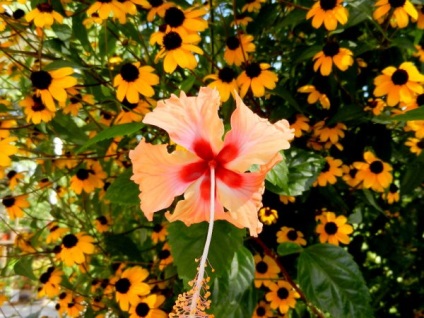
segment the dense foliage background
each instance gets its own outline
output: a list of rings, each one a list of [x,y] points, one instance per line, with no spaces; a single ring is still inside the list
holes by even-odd
[[[248,236],[247,231],[223,222],[215,223],[208,268],[211,306],[208,312],[218,317],[420,317],[424,315],[423,278],[423,192],[424,104],[423,48],[424,8],[420,1],[391,0],[369,1],[285,1],[210,1],[206,3],[179,0],[172,2],[135,0],[121,1],[19,1],[0,1],[0,181],[2,246],[0,303],[10,302],[13,291],[28,288],[55,301],[60,314],[76,317],[142,317],[131,304],[129,312],[117,300],[116,284],[130,268],[145,269],[149,275],[143,278],[148,295],[156,295],[155,301],[139,298],[149,306],[145,317],[158,317],[171,312],[178,295],[190,288],[186,283],[195,277],[208,225],[201,223],[187,227],[180,222],[168,223],[163,213],[157,213],[153,222],[148,222],[139,208],[139,189],[130,179],[132,171],[128,153],[143,138],[154,144],[169,143],[170,152],[174,146],[165,132],[141,122],[144,115],[155,107],[156,101],[184,91],[189,96],[197,95],[200,87],[213,83],[225,97],[219,114],[227,125],[235,105],[232,93],[235,88],[254,112],[272,122],[286,117],[297,134],[283,160],[268,174],[260,217],[265,226],[258,238]],[[316,24],[310,14],[312,6],[322,8],[316,15],[338,11],[325,19],[336,23],[337,27]],[[124,94],[118,91],[124,80],[142,88]],[[182,13],[185,25],[177,26]]]

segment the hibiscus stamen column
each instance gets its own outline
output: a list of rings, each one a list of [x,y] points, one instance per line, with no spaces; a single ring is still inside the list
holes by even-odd
[[[199,266],[199,270],[196,282],[194,288],[194,294],[192,298],[192,302],[190,308],[190,318],[194,318],[195,316],[198,299],[199,299],[205,272],[205,267],[211,241],[214,223],[215,205],[215,186],[216,182],[215,177],[215,161],[209,162],[210,174],[210,216],[208,230],[206,240],[203,251]]]

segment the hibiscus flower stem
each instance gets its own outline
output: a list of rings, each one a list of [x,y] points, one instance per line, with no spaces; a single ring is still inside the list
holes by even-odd
[[[199,266],[199,270],[196,282],[194,288],[194,294],[192,298],[192,302],[190,308],[190,318],[194,318],[195,316],[196,308],[202,287],[205,271],[205,267],[210,245],[211,241],[214,223],[215,205],[215,167],[212,165],[210,165],[210,216],[208,230],[206,240],[203,251]]]

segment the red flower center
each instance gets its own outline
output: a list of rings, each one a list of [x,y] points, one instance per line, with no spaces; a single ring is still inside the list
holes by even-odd
[[[197,162],[187,165],[180,171],[180,177],[183,182],[192,182],[198,179],[202,176],[205,176],[201,185],[201,195],[203,199],[208,199],[210,194],[210,167],[214,167],[216,178],[232,188],[239,188],[242,184],[242,179],[240,175],[224,167],[238,155],[238,150],[236,146],[230,144],[221,149],[219,153],[215,155],[210,145],[207,141],[201,139],[194,142],[193,150],[201,160]]]

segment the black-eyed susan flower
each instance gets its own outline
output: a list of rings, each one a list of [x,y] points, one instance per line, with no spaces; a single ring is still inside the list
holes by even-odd
[[[72,114],[73,116],[77,116],[79,111],[83,106],[83,104],[92,105],[94,105],[95,101],[94,96],[90,94],[82,94],[77,90],[73,88],[71,88],[67,90],[70,97],[69,99],[69,103],[65,105],[60,105],[63,109],[63,113],[66,114]]]
[[[106,20],[109,16],[115,19],[118,19],[120,23],[125,24],[126,22],[126,8],[120,1],[116,0],[110,0],[106,1],[96,1],[90,6],[86,12],[88,16],[92,16],[93,13],[97,13],[102,20]]]
[[[271,207],[262,207],[259,211],[258,213],[260,221],[265,224],[268,225],[270,225],[277,222],[278,216],[278,212],[274,209],[269,208]]]
[[[49,2],[43,2],[38,4],[35,8],[26,14],[25,17],[26,21],[29,22],[34,21],[35,26],[41,28],[50,28],[55,21],[60,24],[64,23],[63,22],[63,16],[57,12],[53,10],[53,8]]]
[[[354,167],[351,165],[343,165],[342,167],[343,171],[343,175],[342,178],[346,183],[348,185],[351,187],[360,188],[360,182],[356,177],[357,172],[358,170]]]
[[[59,253],[60,258],[67,266],[71,266],[75,264],[81,264],[85,262],[86,255],[94,254],[95,249],[94,242],[94,238],[89,235],[85,233],[81,232],[76,234],[69,234],[65,235],[62,239],[60,254]]]
[[[317,29],[324,23],[325,28],[330,31],[337,29],[337,22],[343,25],[347,23],[349,14],[347,9],[344,5],[343,0],[317,0],[307,14],[306,19],[312,18],[312,26]]]
[[[83,296],[77,295],[72,295],[72,296],[69,300],[69,301],[66,305],[66,313],[68,317],[74,318],[81,317],[82,314],[86,307],[85,304],[85,299]]]
[[[409,147],[411,152],[417,154],[415,155],[419,156],[424,148],[424,139],[415,138],[413,137],[409,137],[405,143],[405,145]]]
[[[270,307],[269,303],[268,303],[264,301],[259,301],[253,312],[252,318],[269,318],[274,316],[274,315]]]
[[[334,159],[333,157],[327,156],[325,159],[324,167],[322,169],[315,182],[314,181],[314,186],[325,186],[328,184],[335,184],[337,181],[337,177],[341,177],[343,175],[342,164],[343,164],[341,160],[339,159]]]
[[[290,203],[294,203],[296,199],[294,196],[280,195],[279,198],[280,202],[281,202],[286,205]]]
[[[149,22],[153,21],[156,15],[157,15],[162,18],[163,18],[167,9],[174,5],[172,2],[166,2],[162,0],[148,0],[141,4],[143,8],[148,10],[147,19]]]
[[[289,227],[283,226],[277,233],[277,243],[292,242],[303,246],[307,244],[307,243],[302,232],[301,232]]]
[[[69,232],[69,228],[64,227],[60,227],[58,223],[54,221],[51,221],[47,226],[49,233],[46,238],[46,244],[55,243],[60,239],[67,233]]]
[[[350,240],[349,234],[353,233],[353,227],[349,224],[347,224],[347,218],[342,215],[336,217],[334,212],[325,211],[320,215],[315,218],[320,222],[317,226],[316,233],[319,234],[319,239],[321,243],[327,243],[339,246],[339,243],[349,244]]]
[[[10,219],[13,220],[17,218],[20,218],[24,216],[24,212],[23,209],[28,208],[30,205],[27,199],[27,195],[13,196],[8,195],[2,198],[2,203],[6,210]]]
[[[103,179],[106,178],[106,174],[103,170],[98,162],[92,162],[94,163],[87,164],[87,168],[79,168],[76,173],[71,179],[71,183],[70,187],[75,193],[79,194],[83,191],[89,193],[93,191],[97,188],[102,188],[104,184]]]
[[[234,21],[231,22],[231,26],[241,26],[246,27],[249,23],[253,21],[253,18],[249,16],[247,12],[237,13],[239,12],[237,12],[234,17]]]
[[[424,50],[421,45],[415,45],[416,50],[413,54],[413,56],[418,57],[420,62],[424,62]]]
[[[5,167],[6,167],[10,166],[12,161],[10,157],[10,156],[15,154],[18,152],[18,148],[14,145],[12,143],[18,139],[15,137],[6,137],[8,138],[0,139],[0,150],[1,148],[0,155],[0,166]]]
[[[14,170],[11,170],[7,172],[6,176],[8,181],[8,185],[11,190],[14,190],[19,183],[23,180],[24,176],[25,175],[21,172],[18,172]]]
[[[278,274],[280,273],[280,269],[278,265],[275,260],[271,256],[266,255],[262,258],[259,254],[254,255],[255,267],[255,278],[254,283],[256,288],[263,286],[261,285],[267,286],[274,281],[278,279]]]
[[[265,95],[265,88],[272,90],[276,87],[276,84],[278,80],[277,74],[269,70],[270,65],[266,63],[259,63],[253,62],[248,64],[243,72],[239,75],[237,79],[237,83],[240,88],[240,96],[244,97],[249,89],[250,88],[252,92],[255,97],[261,97]]]
[[[331,73],[333,68],[333,63],[340,71],[345,71],[354,63],[353,57],[353,53],[348,49],[340,47],[338,43],[334,41],[330,41],[325,44],[322,51],[315,54],[313,58],[314,62],[313,68],[315,72],[320,71],[321,75],[327,76]]]
[[[296,114],[294,122],[290,124],[290,128],[294,129],[294,134],[296,138],[297,138],[301,137],[304,133],[308,133],[309,132],[311,128],[309,124],[309,118],[302,114]]]
[[[243,6],[241,10],[243,12],[259,12],[262,4],[266,2],[266,0],[245,0],[245,4]]]
[[[31,239],[33,238],[34,234],[29,232],[22,232],[18,234],[17,234],[14,242],[15,246],[23,252],[30,253],[35,253],[36,249],[32,246]]]
[[[415,133],[415,137],[419,139],[424,139],[424,120],[415,120],[413,121],[407,121],[405,126],[404,129],[406,131],[412,131]]]
[[[404,62],[397,68],[390,66],[385,68],[382,72],[382,74],[377,76],[374,80],[375,90],[374,88],[373,94],[377,97],[386,96],[386,101],[388,106],[394,106],[400,102],[410,102],[414,99],[416,95],[424,92],[422,84],[424,81],[424,75],[421,74],[412,62]]]
[[[399,201],[400,199],[400,193],[399,188],[395,183],[391,183],[387,192],[385,192],[382,194],[382,198],[387,201],[388,204],[392,204]]]
[[[320,142],[329,142],[334,145],[338,143],[341,138],[344,138],[345,134],[344,132],[347,128],[346,124],[341,123],[337,123],[329,125],[326,125],[325,121],[320,121],[314,125],[313,128],[313,135],[318,138]]]
[[[46,71],[42,70],[38,71],[33,71],[31,74],[30,79],[35,90],[36,96],[40,96],[43,103],[49,110],[53,112],[56,110],[55,106],[54,99],[62,103],[66,102],[67,97],[67,93],[65,89],[75,86],[77,82],[76,78],[69,75],[73,74],[73,69],[69,67],[65,67],[51,71]]]
[[[88,29],[89,29],[94,25],[98,25],[102,24],[104,20],[100,18],[98,13],[97,12],[93,12],[90,16],[83,20],[83,25]]]
[[[49,267],[46,272],[42,273],[40,277],[39,276],[39,280],[42,285],[38,290],[38,297],[41,297],[46,296],[50,298],[52,298],[60,294],[60,284],[62,280],[63,271],[62,273],[62,271],[58,269],[53,267]]]
[[[353,165],[358,171],[356,174],[356,178],[358,182],[362,182],[363,187],[368,189],[370,188],[375,191],[380,192],[384,192],[384,189],[388,187],[391,183],[393,179],[392,172],[391,174],[392,169],[391,165],[379,159],[370,151],[366,151],[364,154],[364,158],[365,162],[354,162]]]
[[[161,295],[152,294],[145,297],[142,297],[139,302],[131,307],[129,312],[130,316],[129,318],[167,318],[168,314],[158,308],[160,307],[165,300],[165,296]]]
[[[56,304],[55,308],[60,316],[61,317],[66,314],[66,310],[68,303],[70,303],[72,300],[72,294],[73,293],[64,291],[60,293],[58,297],[58,301]]]
[[[125,97],[122,103],[121,112],[117,116],[115,120],[115,124],[121,124],[133,122],[139,122],[143,119],[145,114],[149,113],[156,104],[155,100],[149,99],[140,99],[138,103],[130,103]]]
[[[153,230],[151,236],[153,243],[156,244],[160,241],[165,241],[168,234],[167,227],[162,224],[155,224],[153,228]]]
[[[417,28],[420,29],[424,29],[424,6],[420,6],[417,11],[418,13],[418,17],[416,22],[417,24]]]
[[[238,88],[236,79],[237,75],[233,69],[229,67],[224,67],[218,71],[218,74],[210,74],[203,79],[210,79],[215,80],[207,85],[207,86],[212,88],[216,88],[218,90],[222,102],[226,102],[229,98],[234,92],[238,92]]]
[[[115,76],[113,83],[114,87],[117,87],[116,98],[122,102],[125,97],[129,103],[138,103],[140,99],[139,94],[148,97],[154,96],[154,90],[152,86],[159,84],[159,77],[154,73],[154,68],[150,66],[140,66],[139,62],[135,63],[127,63],[122,66],[119,74]]]
[[[374,4],[377,8],[373,13],[373,17],[377,22],[381,24],[385,21],[386,17],[390,15],[390,23],[392,27],[404,28],[408,25],[409,21],[409,15],[412,19],[417,20],[418,18],[418,13],[413,4],[408,0],[379,0]],[[393,11],[389,13],[392,9]]]
[[[271,290],[265,295],[266,300],[270,303],[270,307],[273,309],[278,309],[281,314],[286,314],[290,308],[295,308],[296,303],[296,299],[300,297],[300,296],[287,281],[280,280],[276,283],[272,283],[267,287]]]
[[[55,112],[47,108],[44,104],[40,97],[35,95],[31,95],[33,96],[28,96],[19,103],[24,109],[24,114],[25,112],[27,122],[31,122],[35,124],[38,124],[42,122],[48,122],[52,120],[55,116]]]
[[[107,215],[101,215],[94,220],[94,224],[98,232],[103,233],[109,230],[109,228],[111,225],[111,218]]]
[[[380,98],[369,98],[364,108],[365,111],[369,111],[373,113],[376,116],[380,115],[383,111],[386,106],[386,103]]]
[[[309,94],[307,100],[308,104],[313,104],[319,101],[320,105],[325,109],[329,109],[331,105],[331,103],[328,97],[321,87],[317,85],[305,85],[301,87],[296,90],[301,93],[307,93]]]
[[[120,278],[115,282],[116,300],[119,304],[120,308],[124,311],[128,311],[130,306],[134,306],[138,304],[140,300],[140,297],[148,295],[150,292],[150,286],[143,281],[149,276],[149,272],[145,269],[139,266],[135,266],[125,270],[122,274]]]
[[[226,40],[226,44],[224,54],[224,59],[229,66],[235,64],[237,67],[243,63],[248,61],[248,53],[254,52],[256,48],[255,44],[253,42],[253,36],[246,34],[240,34],[228,37]]]
[[[201,39],[199,35],[195,33],[188,33],[182,29],[179,31],[174,31],[168,26],[165,32],[157,32],[153,34],[150,39],[151,44],[158,43],[161,45],[161,49],[155,57],[155,62],[163,58],[163,66],[166,73],[173,73],[178,66],[192,70],[197,66],[197,61],[193,53],[203,55],[203,50],[195,45],[200,42]]]
[[[424,93],[417,95],[412,101],[408,103],[402,102],[399,104],[399,108],[401,109],[394,109],[391,111],[395,114],[404,113],[413,109],[419,108],[420,106],[424,105]]]
[[[173,263],[173,258],[171,252],[170,247],[168,243],[165,243],[160,252],[159,252],[157,256],[158,260],[158,265],[160,271],[161,269],[161,272],[164,268]]]
[[[207,29],[208,25],[208,22],[202,18],[207,12],[206,7],[199,7],[201,8],[192,7],[185,10],[180,9],[176,6],[171,6],[165,10],[164,18],[165,24],[171,27],[172,31],[181,31],[181,29],[187,33],[201,32]]]

